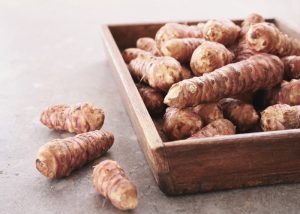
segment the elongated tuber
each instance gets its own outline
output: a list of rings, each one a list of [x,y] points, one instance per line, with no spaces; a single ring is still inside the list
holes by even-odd
[[[167,137],[172,140],[176,140],[183,139],[189,137],[194,133],[201,129],[203,125],[200,116],[195,113],[192,109],[183,109],[171,108],[167,108],[164,117],[163,129]]]
[[[282,130],[300,128],[300,106],[290,106],[286,104],[278,104],[267,107],[261,114],[261,128],[265,131],[269,131]]]
[[[151,53],[138,48],[129,48],[125,49],[122,53],[122,56],[124,60],[127,64],[134,59],[135,59],[140,56],[148,56],[150,57],[154,55],[152,54]]]
[[[223,113],[219,107],[217,103],[209,103],[207,104],[201,104],[194,107],[191,109],[198,115],[199,115],[205,126],[206,125],[210,123],[215,120],[223,118]]]
[[[183,79],[182,74],[182,68],[179,62],[173,58],[165,56],[163,57],[151,57],[146,56],[142,57],[139,57],[133,60],[129,64],[129,69],[133,77],[148,84],[149,85],[154,88],[162,91],[166,91],[175,83]]]
[[[290,82],[284,81],[280,85],[273,88],[265,91],[264,95],[263,100],[265,106],[269,105],[280,104],[296,105],[300,105],[300,80],[291,80]]]
[[[191,106],[195,106],[202,103],[209,102],[214,102],[224,98],[244,93],[250,91],[254,92],[260,89],[267,89],[272,87],[281,82],[283,78],[283,64],[279,58],[275,56],[267,54],[260,54],[251,57],[248,59],[240,62],[229,64],[210,73],[204,75],[200,77],[196,77],[182,81],[173,85],[170,89],[164,100],[164,103],[170,106],[180,108]]]
[[[233,58],[234,58],[234,54],[229,51],[225,46],[219,43],[206,41],[201,44],[193,53],[191,59],[190,65],[193,72],[196,76],[200,76],[206,73],[210,72],[227,64],[232,62]]]
[[[178,39],[171,39],[164,42],[161,46],[161,52],[166,56],[170,56],[178,60],[179,62],[184,63],[189,62],[194,51],[198,46],[202,44],[205,40],[201,38],[182,38]]]
[[[300,56],[286,56],[288,57],[283,57],[282,60],[284,64],[285,75],[287,79],[300,79]]]
[[[163,102],[164,97],[162,93],[150,87],[143,84],[136,84],[136,85],[141,96],[144,102],[146,107],[148,110],[150,114],[155,115],[160,114],[164,111],[165,107],[165,105]]]
[[[202,138],[224,135],[231,135],[235,134],[235,127],[229,120],[225,119],[219,119],[210,123],[199,131],[192,135],[193,136],[189,138],[192,139]]]
[[[161,50],[162,45],[165,41],[176,38],[202,38],[203,36],[203,27],[199,25],[197,26],[191,26],[183,24],[175,23],[167,23],[158,30],[155,37],[155,40],[157,44],[157,47]]]
[[[105,118],[104,113],[101,109],[91,104],[87,103],[77,104],[72,106],[64,105],[57,105],[46,109],[42,112],[40,120],[46,126],[51,129],[67,131],[73,133],[82,133],[86,132],[100,129],[102,127]]]
[[[223,111],[224,117],[228,119],[234,123],[237,127],[240,132],[243,132],[248,130],[254,127],[259,121],[259,116],[252,104],[245,103],[239,100],[230,98],[220,99],[219,104],[220,106]]]
[[[135,185],[127,178],[124,171],[117,162],[110,160],[106,160],[101,162],[95,166],[92,174],[93,184],[97,192],[104,196],[104,197],[109,199],[114,206],[121,210],[128,210],[136,208],[138,204],[137,190]]]
[[[52,178],[60,178],[68,175],[74,170],[81,167],[85,164],[99,157],[105,153],[113,145],[114,137],[111,133],[104,131],[97,131],[99,130],[90,132],[77,135],[75,137],[71,137],[63,139],[56,139],[49,142],[41,147],[38,152],[36,162],[36,167],[40,173],[47,177]]]
[[[204,25],[203,30],[204,38],[210,41],[212,41],[220,43],[226,46],[232,45],[235,42],[239,35],[240,31],[240,27],[235,24],[230,20],[226,19],[221,19],[223,20],[210,20]]]
[[[246,40],[250,48],[256,51],[261,52],[265,52],[281,56],[300,55],[300,41],[296,39],[292,38],[287,35],[283,33],[273,24],[264,22],[265,23],[258,23],[251,26],[250,27],[246,35]]]
[[[136,47],[138,48],[146,51],[149,52],[155,56],[162,56],[162,55],[158,48],[157,47],[156,42],[153,38],[147,37],[141,37],[143,38],[139,38],[136,43]]]

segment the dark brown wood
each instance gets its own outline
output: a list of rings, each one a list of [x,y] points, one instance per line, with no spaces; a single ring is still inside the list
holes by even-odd
[[[136,40],[140,37],[147,36],[154,37],[156,32],[164,23],[155,23],[154,24],[104,25],[102,28],[103,38],[111,64],[114,69],[113,72],[132,123],[147,160],[157,182],[162,191],[170,195],[174,195],[236,188],[281,183],[289,183],[300,182],[300,129],[270,132],[260,132],[248,134],[241,134],[201,139],[175,141],[171,142],[163,142],[155,126],[160,127],[159,122],[155,121],[155,125],[149,114],[138,92],[122,57],[120,51],[126,48],[134,47]],[[276,23],[280,29],[292,36],[300,39],[300,34],[285,23],[276,19],[268,19],[268,21]],[[234,20],[239,24],[242,20]],[[188,22],[186,23],[193,24],[198,22]]]

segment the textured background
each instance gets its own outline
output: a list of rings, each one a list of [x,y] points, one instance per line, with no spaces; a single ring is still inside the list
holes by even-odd
[[[110,1],[92,0],[88,1],[70,0],[62,1],[50,0],[0,1],[0,213],[120,213],[102,197],[95,193],[91,181],[92,164],[59,181],[50,181],[39,174],[34,167],[35,156],[39,147],[51,139],[68,136],[66,134],[53,132],[42,126],[39,121],[39,114],[45,106],[61,103],[74,103],[86,101],[92,102],[102,107],[106,113],[105,129],[112,131],[116,137],[115,144],[107,155],[96,162],[110,157],[120,162],[129,176],[137,185],[139,193],[139,207],[131,213],[207,213],[211,214],[254,213],[300,213],[300,185],[282,185],[186,196],[182,197],[166,197],[157,187],[139,146],[130,122],[119,95],[106,58],[101,40],[99,27],[101,23],[144,22],[175,20],[196,20],[217,17],[241,18],[252,12],[258,12],[267,17],[277,16],[286,20],[295,27],[300,25],[299,1],[212,1],[151,1]]]

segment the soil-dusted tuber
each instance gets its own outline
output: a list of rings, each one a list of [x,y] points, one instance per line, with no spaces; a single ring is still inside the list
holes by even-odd
[[[150,57],[154,55],[152,54],[151,53],[141,49],[137,48],[128,48],[126,49],[122,52],[122,56],[124,60],[127,64],[134,59],[135,59],[140,56],[150,56]]]
[[[243,132],[253,128],[258,122],[259,120],[259,116],[252,104],[245,103],[239,100],[231,98],[225,98],[221,100],[220,99],[219,104],[220,106],[223,111],[224,117],[228,119],[234,123],[237,127],[240,132]]]
[[[300,41],[296,39],[292,38],[287,35],[283,33],[273,24],[264,22],[265,23],[258,23],[251,26],[250,27],[246,35],[246,40],[250,48],[256,51],[261,52],[265,52],[281,56],[300,55]]]
[[[41,147],[38,152],[36,162],[36,168],[45,176],[51,178],[60,178],[68,175],[74,170],[81,167],[85,164],[99,157],[105,153],[113,145],[114,137],[110,132],[102,131],[97,131],[90,132],[77,135],[76,136],[63,139],[56,139],[49,142]]]
[[[268,90],[264,91],[263,101],[265,105],[265,106],[270,105],[279,104],[298,105],[300,105],[300,80],[291,80],[290,82],[284,81],[280,85]]]
[[[288,79],[300,79],[300,56],[286,56],[288,57],[283,57],[282,60],[284,64],[285,76]]]
[[[146,51],[149,52],[155,56],[159,56],[163,55],[161,53],[157,47],[156,42],[153,38],[147,37],[141,37],[143,38],[139,38],[136,43],[136,47],[138,48]]]
[[[161,114],[164,110],[165,109],[165,105],[163,102],[164,97],[162,93],[150,87],[143,84],[136,84],[138,90],[144,102],[147,109],[148,109],[149,113],[154,115]]]
[[[277,56],[266,54],[260,54],[253,56],[246,60],[240,62],[229,64],[210,73],[204,75],[200,77],[196,77],[179,82],[173,85],[170,89],[164,100],[164,103],[170,106],[180,108],[192,106],[195,106],[202,103],[215,102],[223,98],[229,97],[251,91],[254,92],[260,89],[267,89],[272,87],[281,82],[283,78],[283,64]]]
[[[199,115],[195,113],[192,109],[181,109],[173,108],[169,107],[171,108],[167,108],[164,117],[163,129],[167,137],[172,140],[176,140],[183,139],[189,137],[196,132],[202,128],[203,124]]]
[[[190,65],[193,72],[196,76],[200,76],[204,74],[205,73],[211,72],[218,68],[219,68],[229,63],[231,63],[234,57],[234,54],[229,51],[225,46],[219,43],[206,41],[201,44],[193,53],[191,58]]]
[[[128,210],[136,208],[138,204],[137,190],[135,185],[127,178],[124,171],[117,162],[110,160],[105,160],[96,165],[93,171],[92,177],[94,186],[97,192],[104,196],[104,197],[109,199],[114,206],[121,210]]]
[[[73,133],[82,133],[95,130],[99,130],[102,126],[105,118],[104,113],[101,109],[91,104],[87,103],[82,103],[70,106],[66,105],[57,105],[46,109],[42,112],[40,120],[46,126],[51,129],[67,131]]]
[[[201,38],[182,38],[178,39],[171,39],[164,42],[161,46],[161,52],[166,56],[170,56],[178,60],[179,62],[184,63],[189,62],[194,51],[198,46],[202,44],[205,40]]]
[[[158,30],[155,37],[155,40],[160,51],[162,46],[162,45],[165,41],[176,38],[202,38],[203,36],[203,27],[199,26],[191,26],[183,24],[175,23],[167,23]]]
[[[230,20],[226,19],[221,19],[223,20],[210,20],[204,25],[203,30],[204,38],[210,41],[218,42],[226,46],[229,46],[233,44],[237,39],[239,35],[240,31],[240,27],[235,24]]]
[[[192,135],[192,137],[190,137],[190,139],[201,138],[217,136],[224,135],[231,135],[235,134],[235,127],[229,120],[225,119],[219,119],[210,123],[199,131]]]
[[[207,104],[201,104],[194,107],[192,109],[195,113],[199,115],[205,126],[206,125],[210,123],[215,120],[223,118],[223,113],[219,107],[217,103],[209,103]]]
[[[138,57],[130,62],[128,67],[133,77],[148,84],[149,85],[154,88],[162,91],[166,91],[175,83],[183,79],[182,72],[182,67],[178,61],[171,57],[163,56],[165,57],[153,57],[143,56]]]
[[[261,128],[265,131],[269,131],[282,130],[300,128],[300,106],[290,106],[286,104],[275,104],[277,105],[270,106],[264,110],[261,114]]]

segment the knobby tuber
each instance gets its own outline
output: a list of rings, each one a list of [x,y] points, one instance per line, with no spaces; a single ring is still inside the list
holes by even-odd
[[[300,106],[290,106],[286,104],[278,104],[267,107],[261,114],[261,128],[265,131],[269,131],[282,130],[300,128]]]
[[[122,56],[124,60],[127,64],[131,61],[135,59],[140,56],[148,56],[150,57],[154,55],[152,54],[151,53],[141,49],[137,48],[128,48],[126,49],[122,52]]]
[[[147,109],[148,109],[149,113],[155,115],[160,114],[164,111],[165,107],[165,105],[163,102],[164,97],[162,93],[150,87],[143,84],[136,84],[138,90],[144,102]]]
[[[182,67],[178,61],[171,57],[163,56],[165,57],[153,57],[143,56],[138,57],[130,62],[128,67],[133,77],[148,84],[149,85],[154,88],[162,91],[166,91],[175,83],[183,79]]]
[[[170,106],[180,108],[191,106],[195,106],[202,103],[209,102],[214,102],[224,98],[229,97],[251,91],[254,92],[260,89],[267,89],[272,87],[281,82],[283,78],[283,64],[277,56],[266,54],[259,54],[253,56],[246,60],[235,63],[229,64],[210,73],[204,75],[200,77],[196,77],[178,82],[171,87],[163,102]]]
[[[223,20],[210,20],[204,25],[203,30],[204,38],[210,41],[212,41],[220,43],[226,46],[232,45],[235,42],[239,35],[240,31],[240,27],[235,24],[230,20],[226,19],[221,19]]]
[[[240,37],[244,37],[248,31],[251,25],[264,22],[265,21],[263,17],[261,15],[254,13],[250,13],[252,14],[249,14],[241,24],[241,26]]]
[[[171,108],[171,107],[166,109],[166,112],[164,116],[163,129],[167,137],[172,140],[176,140],[183,139],[189,137],[194,133],[201,129],[203,125],[203,124],[199,115],[195,113],[192,109],[183,109]]]
[[[225,119],[219,119],[210,123],[199,131],[192,135],[193,136],[188,139],[192,139],[209,137],[224,135],[231,135],[235,134],[235,126],[229,120]]]
[[[175,38],[177,39],[171,39],[164,42],[161,46],[161,52],[166,56],[170,56],[178,60],[179,62],[184,63],[189,62],[194,51],[198,46],[202,44],[205,40],[201,38],[179,38],[181,39]]]
[[[285,76],[288,79],[299,79],[300,77],[300,56],[286,56],[288,57],[283,57],[282,60],[284,64]]]
[[[68,175],[74,170],[81,167],[85,164],[99,157],[105,153],[113,145],[114,137],[110,132],[102,131],[97,130],[90,132],[77,135],[76,136],[63,139],[56,139],[49,142],[41,147],[38,152],[36,162],[36,167],[40,173],[47,177],[52,178],[60,178]]]
[[[210,123],[215,120],[223,118],[223,113],[219,107],[217,103],[210,103],[206,104],[201,104],[194,107],[192,109],[196,114],[200,116],[201,119],[205,126],[206,125]]]
[[[93,184],[97,192],[104,196],[104,197],[109,199],[114,206],[121,210],[128,210],[136,208],[138,204],[137,190],[135,185],[127,178],[124,171],[117,162],[110,160],[106,160],[101,162],[95,166],[92,174]]]
[[[87,103],[82,103],[70,106],[66,105],[57,105],[46,109],[41,113],[40,121],[49,128],[51,129],[67,131],[73,133],[82,133],[86,132],[100,129],[102,127],[105,118],[104,113],[101,109],[91,104]]]
[[[237,127],[237,129],[241,132],[243,132],[253,128],[259,121],[259,116],[252,104],[245,103],[239,100],[231,98],[224,98],[219,101],[219,105],[223,111],[224,117],[228,119],[234,123]]]
[[[161,53],[157,47],[156,43],[154,39],[149,37],[141,37],[143,38],[139,38],[136,43],[136,47],[138,48],[146,51],[149,52],[155,56],[162,56],[162,54]]]
[[[204,42],[198,47],[196,49],[193,53],[191,58],[190,65],[193,72],[196,76],[200,76],[206,73],[213,71],[216,69],[221,67],[229,63],[233,60],[234,56],[234,54],[229,51],[225,46],[219,43],[206,41],[207,42]]]
[[[283,33],[273,24],[264,22],[265,23],[258,23],[251,26],[250,27],[246,35],[246,40],[250,48],[256,51],[261,52],[265,52],[281,56],[300,55],[300,41],[296,39],[292,38],[287,35]]]

